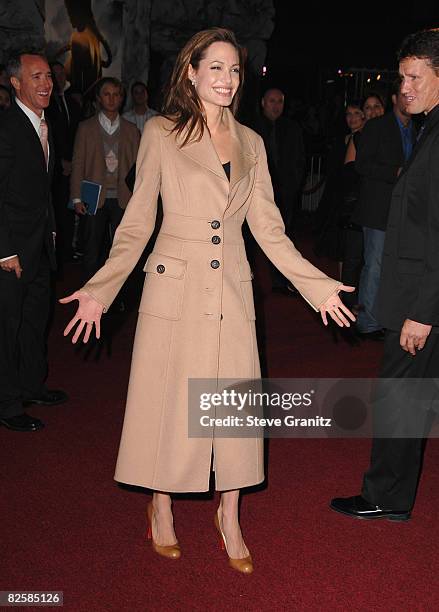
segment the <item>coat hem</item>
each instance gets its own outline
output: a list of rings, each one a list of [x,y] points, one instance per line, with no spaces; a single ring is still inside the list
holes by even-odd
[[[257,481],[244,484],[235,484],[227,487],[223,487],[219,488],[215,485],[215,491],[219,491],[222,492],[241,489],[256,486],[262,483],[265,479],[265,474],[262,478],[257,480]]]
[[[169,488],[163,488],[156,485],[150,485],[143,482],[130,482],[114,477],[114,480],[119,483],[134,486],[138,486],[149,489],[155,491],[167,493],[201,493],[210,491],[210,487],[204,488],[194,488],[192,487],[183,489]],[[240,489],[255,486],[262,483],[265,479],[265,475],[262,478],[254,482],[243,484],[235,485],[225,488],[217,488],[215,485],[215,491],[226,491]]]

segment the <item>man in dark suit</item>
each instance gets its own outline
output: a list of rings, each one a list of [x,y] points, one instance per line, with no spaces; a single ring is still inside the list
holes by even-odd
[[[67,208],[70,195],[70,179],[74,139],[81,116],[81,110],[79,105],[69,93],[68,84],[64,67],[60,62],[54,62],[50,64],[54,87],[49,106],[46,113],[52,129],[55,156],[54,175],[52,187],[53,203],[57,229],[57,246],[58,268],[66,261],[70,260],[72,256],[72,244],[75,216],[73,211]]]
[[[363,228],[364,244],[364,262],[359,285],[359,302],[362,307],[357,319],[357,330],[363,337],[371,339],[384,339],[383,325],[373,316],[381,271],[382,256],[393,187],[404,163],[410,157],[415,139],[415,132],[405,98],[400,91],[399,82],[395,85],[392,97],[393,110],[385,115],[368,121],[363,130],[357,153],[355,168],[361,179],[358,202],[352,220]]]
[[[284,107],[284,95],[281,90],[274,88],[266,91],[261,101],[262,113],[255,125],[255,129],[263,138],[267,154],[269,169],[274,191],[275,201],[281,213],[287,233],[291,238],[296,215],[298,211],[299,195],[305,171],[305,152],[301,128],[298,124],[283,115]],[[288,292],[289,282],[275,267],[271,265],[273,290]]]
[[[374,519],[407,520],[413,507],[422,460],[424,441],[431,423],[433,402],[438,399],[438,388],[435,381],[439,376],[439,91],[439,29],[411,34],[404,41],[398,55],[402,94],[407,102],[407,111],[412,114],[425,113],[425,121],[410,159],[403,168],[393,190],[385,242],[380,285],[377,303],[377,316],[382,325],[387,328],[377,396],[374,407],[375,436],[373,441],[370,467],[364,477],[361,496],[333,499],[330,505],[334,510],[356,518]]]
[[[41,421],[26,414],[24,408],[27,403],[55,405],[67,399],[65,392],[47,390],[44,385],[47,372],[46,349],[46,328],[48,319],[50,296],[50,269],[55,267],[54,237],[55,233],[54,216],[50,201],[50,179],[53,169],[53,144],[44,115],[52,90],[52,78],[46,59],[38,54],[24,53],[9,61],[8,70],[17,99],[10,109],[0,115],[0,424],[12,430],[21,431],[35,431],[44,426]]]

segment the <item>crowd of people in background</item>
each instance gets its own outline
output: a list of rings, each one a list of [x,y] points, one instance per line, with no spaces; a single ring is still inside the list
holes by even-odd
[[[263,482],[263,438],[187,436],[187,384],[190,379],[252,379],[260,376],[251,270],[240,230],[245,220],[266,256],[285,274],[272,270],[272,289],[293,297],[296,289],[327,324],[328,317],[358,339],[385,341],[374,408],[374,436],[370,467],[364,477],[361,495],[332,499],[331,509],[354,518],[406,521],[410,518],[422,463],[423,439],[428,434],[437,387],[429,388],[427,396],[394,393],[388,379],[438,379],[438,253],[439,29],[408,35],[398,52],[400,81],[394,83],[389,108],[378,92],[368,92],[364,99],[337,103],[322,125],[317,107],[310,105],[302,123],[287,116],[285,93],[276,86],[263,91],[251,130],[234,119],[243,85],[244,54],[232,31],[216,28],[196,33],[179,53],[165,98],[163,117],[149,109],[146,83],[137,82],[131,87],[132,109],[123,114],[125,89],[119,80],[108,75],[97,82],[93,100],[84,101],[68,86],[64,66],[36,53],[21,53],[9,61],[1,106],[10,107],[0,113],[0,188],[2,192],[0,224],[0,425],[15,431],[37,431],[45,425],[24,411],[29,404],[57,405],[69,399],[63,390],[46,388],[47,367],[46,340],[56,256],[63,263],[73,256],[73,242],[81,243],[84,286],[59,302],[78,302],[78,310],[63,332],[86,343],[94,330],[99,341],[102,314],[109,310],[154,233],[159,193],[163,203],[163,224],[145,268],[147,274],[140,305],[124,426],[116,473],[118,482],[150,488],[154,494],[147,511],[152,548],[161,556],[178,560],[182,553],[173,526],[171,493],[208,491],[213,452],[216,486],[222,496],[214,521],[233,569],[246,574],[253,573],[253,560],[242,536],[238,515],[240,489]],[[301,255],[290,239],[300,230],[301,194],[309,154],[322,156],[324,192],[315,219],[316,249],[339,262],[338,279],[330,278]],[[351,294],[351,303],[356,319],[338,292]],[[94,189],[95,211],[85,194],[90,186]],[[417,408],[426,397],[425,414]],[[133,172],[138,178],[133,195]],[[424,115],[420,126],[415,115]],[[118,310],[124,311],[122,295]]]
[[[378,91],[370,91],[361,99],[345,100],[339,92],[324,101],[307,104],[295,98],[289,100],[280,87],[270,87],[263,92],[250,126],[263,137],[277,204],[280,210],[288,235],[294,239],[301,213],[302,191],[306,182],[311,158],[318,158],[322,173],[320,180],[322,192],[314,221],[316,255],[325,255],[339,263],[339,279],[357,290],[346,297],[349,305],[359,316],[358,330],[363,337],[381,340],[383,333],[379,323],[373,320],[373,297],[379,274],[379,262],[386,219],[372,220],[363,216],[371,196],[365,190],[375,179],[367,176],[368,161],[363,162],[364,155],[357,156],[366,123],[385,114],[387,102]],[[47,114],[52,125],[56,159],[52,191],[57,224],[58,266],[61,275],[65,261],[83,261],[84,279],[90,278],[105,258],[134,184],[138,140],[134,133],[142,134],[145,123],[158,112],[149,106],[147,85],[140,80],[133,83],[128,91],[118,79],[106,76],[97,83],[92,96],[83,97],[81,92],[72,89],[67,80],[65,67],[60,61],[50,63],[54,87]],[[79,194],[82,179],[103,183],[110,180],[112,187],[105,201],[101,198],[96,216],[89,216]],[[290,296],[298,295],[295,289],[274,266],[270,266],[273,291]],[[0,65],[0,111],[10,107],[13,96],[5,66]],[[404,115],[403,102],[396,83],[392,90],[390,117]],[[99,133],[104,142],[105,155],[96,155]],[[389,200],[392,183],[387,183],[385,199]],[[127,138],[131,143],[129,154],[124,151]],[[129,129],[128,122],[136,126],[138,132]],[[405,139],[405,155],[410,150]],[[120,167],[117,151],[121,146]],[[368,128],[364,149],[368,146]],[[379,235],[381,246],[375,246]]]
[[[359,316],[353,336],[382,341],[384,335],[382,326],[373,316],[392,187],[405,161],[410,155],[416,136],[415,125],[405,107],[405,98],[399,94],[399,83],[394,83],[389,110],[386,114],[387,102],[378,92],[369,91],[362,100],[345,100],[338,94],[320,103],[305,104],[295,99],[289,100],[281,88],[274,86],[265,89],[254,107],[258,109],[250,126],[263,137],[276,202],[289,237],[295,239],[300,228],[302,193],[311,157],[319,157],[322,169],[322,195],[313,219],[316,254],[326,256],[338,262],[338,275],[343,284],[356,287],[356,291],[346,295],[347,305]],[[147,83],[138,80],[128,90],[117,78],[106,76],[97,82],[92,95],[85,96],[70,86],[64,65],[58,61],[50,63],[53,90],[45,112],[50,128],[49,147],[53,163],[51,190],[55,215],[58,276],[62,276],[66,262],[82,262],[84,283],[91,278],[104,262],[111,247],[112,240],[134,188],[137,152],[145,123],[159,112],[149,106]],[[11,85],[11,71],[0,64],[0,114],[13,106],[15,90]],[[92,181],[101,187],[96,214],[90,215],[81,193],[82,181]],[[296,288],[270,263],[272,290],[294,298],[297,294]],[[123,294],[112,308],[124,311]]]
[[[326,255],[339,263],[339,274],[344,283],[356,287],[356,291],[347,297],[347,302],[357,316],[355,332],[357,338],[384,341],[384,329],[374,315],[386,229],[393,187],[405,162],[409,159],[416,140],[418,118],[412,119],[407,109],[407,101],[400,91],[400,83],[397,79],[393,84],[389,105],[378,92],[370,92],[361,100],[348,101],[346,105],[346,134],[340,133],[330,149],[329,162],[326,168],[325,187],[319,207],[315,226],[317,236],[315,250],[318,255]]]

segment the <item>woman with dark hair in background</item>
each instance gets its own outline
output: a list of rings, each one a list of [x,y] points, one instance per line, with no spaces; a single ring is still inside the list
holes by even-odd
[[[342,282],[356,287],[356,291],[347,296],[347,304],[356,312],[358,308],[358,287],[363,261],[363,234],[361,226],[352,222],[351,218],[357,202],[360,177],[355,170],[356,153],[361,134],[361,130],[365,123],[369,120],[383,115],[385,111],[385,103],[379,94],[370,92],[363,100],[361,107],[363,112],[364,118],[363,124],[360,129],[355,131],[349,141],[344,162],[343,175],[343,205],[344,211],[342,224],[345,230],[343,254],[342,258],[341,277]]]
[[[383,115],[385,111],[385,104],[381,96],[375,92],[371,92],[364,97],[361,106],[364,117],[364,123],[373,118],[378,117]],[[345,160],[345,164],[352,162],[355,162],[356,154],[356,145],[360,136],[361,129],[354,138],[350,139],[346,152]]]
[[[316,245],[315,250],[318,255],[325,255],[339,263],[339,274],[341,278],[342,263],[344,256],[346,225],[349,221],[346,206],[344,179],[344,163],[347,149],[355,134],[361,130],[364,124],[364,114],[359,101],[352,100],[347,103],[345,114],[345,119],[348,132],[338,137],[328,158],[327,176],[324,190],[317,214],[319,219],[318,225],[319,235]]]
[[[243,438],[220,437],[212,428],[205,437],[190,437],[188,419],[188,380],[206,378],[206,387],[216,390],[219,379],[257,379],[260,375],[250,270],[241,233],[244,218],[264,252],[327,322],[328,313],[340,327],[355,319],[338,297],[339,290],[351,290],[322,273],[300,255],[284,232],[283,222],[274,200],[263,141],[254,131],[238,123],[234,118],[243,84],[243,52],[231,30],[215,28],[195,34],[179,53],[166,95],[163,117],[154,117],[145,124],[137,161],[137,174],[134,192],[118,230],[107,262],[82,289],[60,302],[80,301],[77,312],[66,328],[65,336],[77,325],[72,341],[76,342],[85,329],[84,342],[88,341],[94,325],[99,338],[101,314],[105,313],[140,256],[154,229],[158,193],[162,196],[164,216],[160,232],[145,267],[147,274],[139,311],[124,425],[115,477],[118,481],[153,489],[153,499],[148,505],[149,532],[156,553],[176,560],[182,554],[174,531],[170,492],[208,491],[211,463],[215,472],[216,489],[222,492],[215,522],[227,551],[231,567],[246,574],[253,571],[252,559],[242,536],[238,515],[239,489],[263,482],[263,440],[259,435]]]

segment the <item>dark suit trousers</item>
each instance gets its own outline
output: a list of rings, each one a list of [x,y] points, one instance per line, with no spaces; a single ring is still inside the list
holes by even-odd
[[[0,270],[0,415],[5,418],[18,415],[23,413],[23,400],[41,394],[47,374],[46,341],[46,333],[50,304],[50,271],[47,257],[43,253],[37,273],[32,280],[17,279],[15,273]]]
[[[84,278],[84,282],[87,282],[98,270],[104,263],[108,255],[115,232],[123,217],[124,210],[119,207],[117,199],[106,199],[102,208],[97,210],[96,215],[84,217],[83,234],[83,244],[84,254],[83,258]]]
[[[52,191],[53,197],[53,201],[57,232],[56,240],[57,250],[58,270],[62,268],[63,263],[70,260],[72,256],[72,246],[75,216],[74,211],[67,208],[70,192],[69,177],[63,175],[60,173],[54,178]]]
[[[283,193],[281,189],[274,187],[276,205],[277,205],[281,214],[285,227],[285,233],[290,239],[294,241],[294,223],[296,212],[296,207],[298,198],[298,194],[290,193]],[[290,281],[269,261],[270,272],[273,288],[283,288],[290,284]]]
[[[344,230],[340,230],[345,232],[345,239],[343,253],[343,261],[341,279],[343,284],[356,287],[355,292],[343,294],[343,302],[350,308],[358,304],[358,291],[361,272],[363,264],[363,248],[364,242],[361,228],[356,229],[352,227],[348,227]]]
[[[439,334],[430,334],[424,348],[414,357],[401,349],[399,344],[400,332],[388,331],[386,335],[383,359],[380,372],[380,378],[389,391],[388,395],[382,395],[381,401],[374,401],[374,429],[389,437],[375,437],[372,442],[371,461],[369,469],[364,475],[362,495],[366,500],[385,509],[410,510],[414,504],[418,482],[422,464],[425,441],[435,416],[439,390],[436,381],[430,380],[439,378]],[[387,383],[385,379],[404,379],[399,386],[396,381]],[[409,381],[405,379],[420,379],[421,385],[417,385],[416,381]]]

